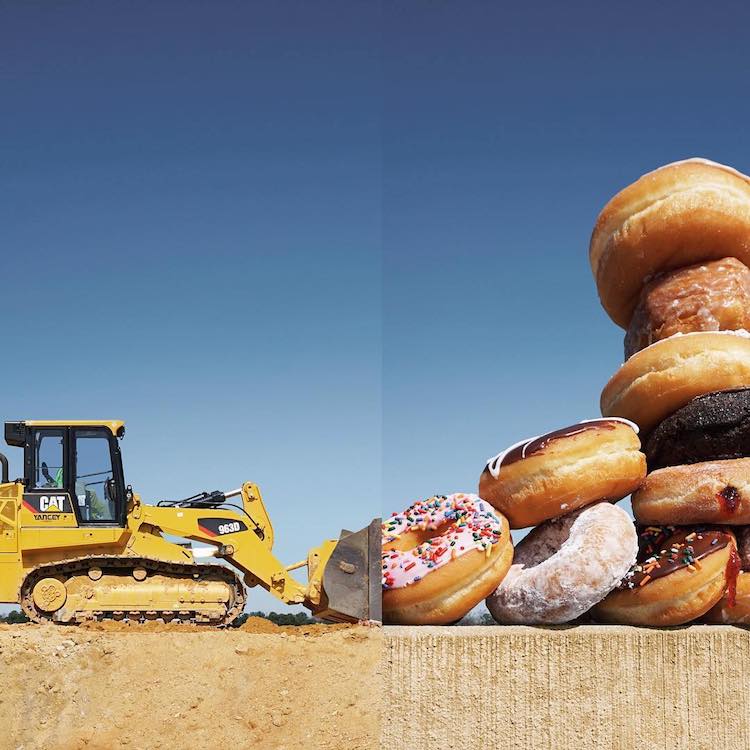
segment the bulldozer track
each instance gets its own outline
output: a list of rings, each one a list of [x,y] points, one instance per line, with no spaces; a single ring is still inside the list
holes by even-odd
[[[172,610],[156,610],[150,609],[123,611],[116,617],[110,611],[81,610],[74,613],[70,622],[77,623],[115,619],[141,623],[156,620],[185,623],[204,624],[211,626],[227,626],[243,611],[246,599],[245,587],[237,574],[229,568],[219,565],[169,562],[153,558],[141,557],[101,556],[73,558],[60,562],[40,565],[30,571],[22,581],[19,593],[19,600],[25,614],[34,622],[53,622],[57,624],[65,624],[55,619],[54,613],[44,612],[37,607],[33,598],[33,590],[36,583],[45,578],[56,578],[63,582],[79,575],[88,575],[88,571],[96,566],[106,574],[130,574],[136,568],[143,568],[150,574],[156,574],[178,579],[222,581],[231,586],[234,594],[223,617],[219,620],[202,618],[199,610],[188,605],[186,609]]]

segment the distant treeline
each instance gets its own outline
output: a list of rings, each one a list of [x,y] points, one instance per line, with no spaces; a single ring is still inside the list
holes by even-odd
[[[0,623],[7,623],[11,624],[24,623],[29,622],[29,618],[24,613],[19,610],[14,610],[4,615],[0,614]]]
[[[490,614],[487,612],[482,612],[474,613],[470,613],[456,624],[463,626],[482,625],[495,625],[497,624]]]

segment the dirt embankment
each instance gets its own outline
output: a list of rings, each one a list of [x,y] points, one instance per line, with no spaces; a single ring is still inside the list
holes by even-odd
[[[0,626],[0,750],[170,750],[186,747],[271,750],[305,748],[370,750],[379,746],[378,696],[380,683],[381,631],[373,628],[328,626],[277,627],[271,623],[249,621],[244,628],[219,631],[187,626],[141,628],[112,623],[79,628],[31,625]]]

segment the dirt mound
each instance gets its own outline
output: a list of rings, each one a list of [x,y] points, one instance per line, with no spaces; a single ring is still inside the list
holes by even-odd
[[[269,620],[262,617],[251,616],[243,624],[240,629],[245,632],[260,634],[276,634],[285,633],[289,635],[306,636],[319,636],[328,635],[339,630],[350,630],[357,627],[353,625],[341,623],[332,624],[316,623],[304,625],[278,625]]]
[[[245,632],[254,633],[266,633],[277,634],[280,630],[279,626],[269,620],[262,617],[255,616],[251,616],[243,624],[240,629]]]
[[[24,625],[0,627],[0,666],[3,676],[3,690],[0,694],[0,750],[114,750],[167,750],[189,746],[268,750],[303,748],[372,750],[378,746],[379,729],[378,706],[372,697],[380,691],[381,629],[355,626],[278,626],[263,620],[264,633],[238,629],[220,630],[154,623],[145,628],[116,623],[95,623],[87,627]]]
[[[291,635],[314,636],[325,636],[340,630],[350,630],[355,629],[359,626],[344,623],[326,624],[318,624],[314,624],[295,626],[282,626],[281,630]]]

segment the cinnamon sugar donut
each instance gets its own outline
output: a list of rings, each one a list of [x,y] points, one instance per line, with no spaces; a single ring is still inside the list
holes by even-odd
[[[479,494],[508,518],[512,529],[529,527],[603,499],[615,501],[625,497],[638,487],[646,474],[645,456],[641,453],[637,426],[626,419],[612,418],[587,420],[538,437],[521,441],[488,461],[479,481]]]
[[[487,600],[488,609],[496,621],[502,624],[556,624],[568,622],[580,616],[605,597],[618,583],[634,563],[638,549],[636,532],[632,521],[624,510],[604,501],[579,510],[564,517],[549,521],[533,530],[516,546],[513,564],[500,585]]]
[[[387,624],[449,624],[460,619],[497,587],[507,572],[513,558],[513,548],[507,520],[487,503],[474,494],[457,493],[449,496],[436,496],[414,504],[404,511],[385,520],[382,525],[382,593],[383,621]]]

